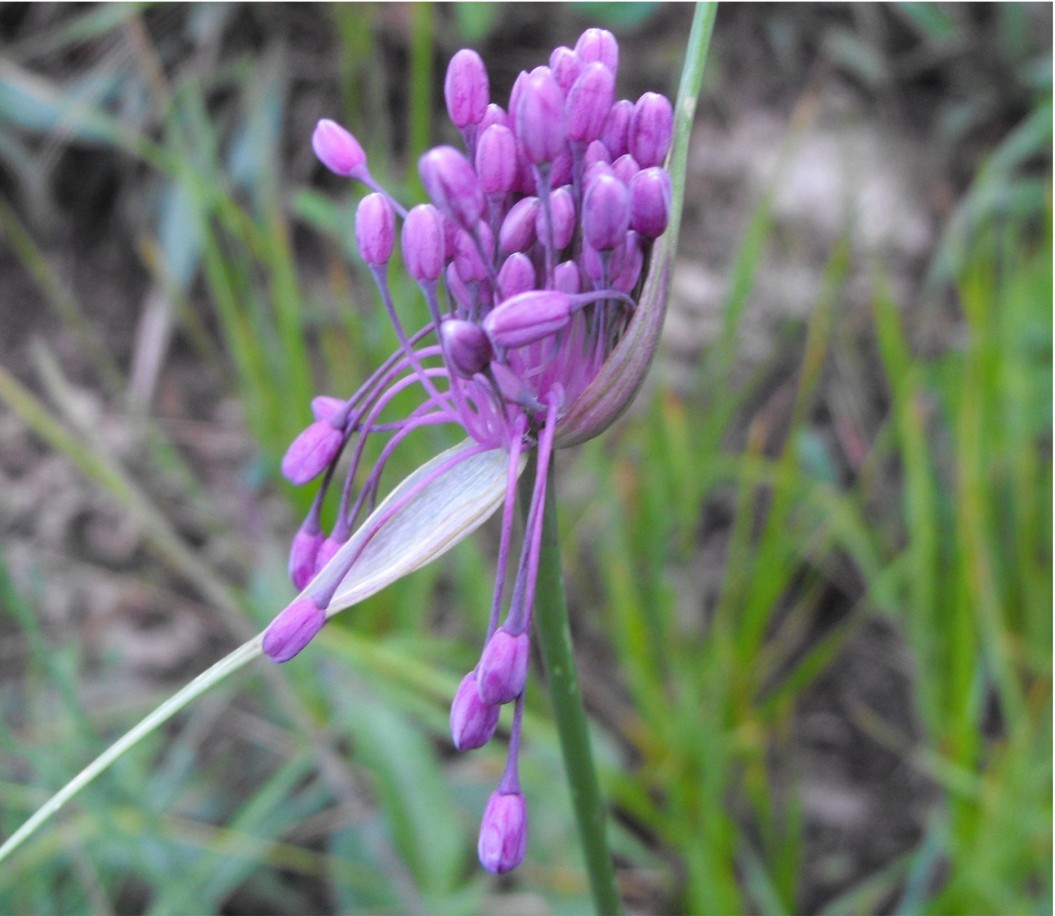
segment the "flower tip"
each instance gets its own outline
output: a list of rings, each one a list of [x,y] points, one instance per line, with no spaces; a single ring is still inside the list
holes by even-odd
[[[319,608],[311,598],[305,597],[296,600],[282,611],[272,622],[263,634],[262,649],[271,661],[278,663],[290,660],[302,650],[320,630],[327,619],[325,611]]]
[[[503,874],[517,867],[523,860],[526,851],[527,829],[527,812],[525,800],[521,792],[507,793],[496,790],[489,798],[482,820],[478,844],[479,859],[484,868],[495,874]]]
[[[453,744],[458,751],[466,751],[484,746],[490,740],[496,729],[500,714],[499,706],[484,703],[480,698],[476,680],[476,674],[474,670],[464,677],[453,700],[450,713],[450,724]]]
[[[342,126],[330,119],[320,119],[313,133],[312,140],[313,150],[320,161],[333,172],[344,177],[356,177],[361,168],[366,164],[366,156],[361,146],[353,135]]]

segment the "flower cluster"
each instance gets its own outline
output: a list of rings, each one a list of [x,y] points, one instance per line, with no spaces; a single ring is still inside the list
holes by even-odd
[[[340,588],[368,548],[421,493],[476,456],[497,452],[503,456],[502,523],[490,624],[479,663],[463,680],[451,705],[453,744],[463,750],[480,747],[492,739],[503,704],[515,703],[507,768],[485,811],[479,842],[480,862],[493,872],[506,872],[521,862],[526,842],[526,807],[518,784],[517,756],[530,651],[529,639],[550,457],[562,423],[572,424],[573,408],[597,377],[635,316],[653,244],[668,226],[672,187],[663,163],[672,137],[673,107],[664,96],[648,92],[635,102],[614,98],[619,46],[610,32],[590,28],[572,48],[556,48],[547,65],[519,74],[505,108],[491,100],[487,69],[475,51],[461,50],[450,62],[444,86],[448,111],[465,147],[437,146],[422,156],[418,168],[430,201],[406,210],[374,180],[359,142],[334,121],[320,120],[311,142],[325,166],[370,188],[355,216],[357,242],[400,340],[399,349],[347,401],[323,396],[312,402],[314,421],[293,441],[282,463],[283,474],[296,485],[323,478],[312,508],[292,543],[289,572],[301,595],[279,615],[264,635],[263,650],[274,662],[291,659],[342,606]],[[465,429],[470,443],[433,461],[374,510],[384,465],[401,440],[423,426],[452,423]],[[405,268],[420,287],[429,314],[422,327],[408,331],[396,309],[386,275],[396,241],[397,219]],[[510,590],[505,586],[517,485],[528,449],[537,448],[537,465],[517,572]],[[343,454],[349,455],[333,529],[324,533],[319,514]],[[394,395],[419,385],[424,402],[408,416],[392,421],[385,412]],[[357,491],[366,441],[379,434],[390,437]],[[593,433],[585,428],[562,430],[570,441]]]

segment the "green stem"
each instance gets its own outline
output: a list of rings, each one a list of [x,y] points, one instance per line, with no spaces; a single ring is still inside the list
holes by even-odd
[[[562,752],[569,789],[577,820],[581,843],[596,910],[600,914],[617,914],[622,909],[606,838],[606,812],[593,762],[586,715],[582,699],[574,656],[563,587],[552,460],[545,499],[534,613],[534,622]],[[526,472],[521,478],[529,493],[536,471],[536,459],[533,453]]]

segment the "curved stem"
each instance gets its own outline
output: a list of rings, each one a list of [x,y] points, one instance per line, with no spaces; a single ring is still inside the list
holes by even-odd
[[[552,460],[545,494],[534,616],[537,638],[543,661],[547,684],[559,737],[570,792],[596,911],[600,914],[617,914],[622,909],[606,838],[606,811],[593,761],[587,722],[575,663],[562,580]],[[528,496],[537,470],[533,453],[530,466],[521,479],[522,494]]]

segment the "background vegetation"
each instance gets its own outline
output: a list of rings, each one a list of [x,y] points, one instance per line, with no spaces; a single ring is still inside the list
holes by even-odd
[[[637,912],[1051,912],[1052,311],[1050,6],[733,6],[720,10],[696,146],[668,348],[639,407],[611,434],[563,456],[558,471],[568,587],[625,902]],[[448,56],[466,43],[482,50],[499,97],[517,74],[593,23],[610,27],[622,41],[621,95],[674,88],[691,9],[674,5],[103,5],[3,5],[0,16],[0,834],[7,835],[49,794],[162,697],[264,624],[289,598],[284,551],[310,496],[281,482],[277,459],[307,419],[311,394],[349,392],[394,345],[350,240],[356,192],[315,165],[307,138],[318,116],[338,117],[365,141],[375,173],[407,200],[416,199],[416,153],[449,136],[439,90]],[[296,663],[244,672],[115,767],[0,871],[0,908],[7,912],[582,912],[588,899],[543,690],[530,689],[522,770],[532,818],[527,862],[500,881],[475,866],[476,822],[504,761],[500,746],[456,757],[447,737],[447,704],[480,648],[493,574],[492,538],[483,535],[341,618]],[[402,453],[404,470],[416,466],[444,440],[423,435]]]

